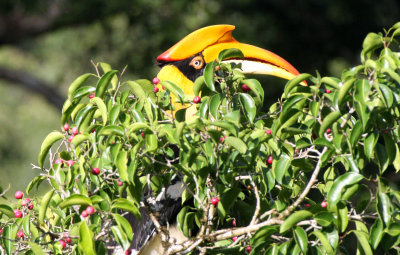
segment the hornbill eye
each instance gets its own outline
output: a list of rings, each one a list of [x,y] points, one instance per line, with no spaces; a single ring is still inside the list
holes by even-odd
[[[204,66],[204,61],[202,57],[201,56],[197,56],[193,58],[189,64],[191,66],[197,70],[199,70],[203,68]]]

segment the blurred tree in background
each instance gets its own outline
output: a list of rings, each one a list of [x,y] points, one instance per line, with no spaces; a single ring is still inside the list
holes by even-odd
[[[383,0],[378,4],[373,0],[339,1],[306,0],[302,1],[278,0],[263,1],[223,0],[164,1],[92,0],[1,0],[0,5],[0,170],[2,176],[0,186],[7,187],[7,183],[12,183],[11,190],[24,189],[29,180],[38,173],[31,170],[30,162],[35,162],[41,141],[51,130],[59,128],[60,108],[66,96],[67,86],[84,70],[93,71],[90,60],[108,62],[118,70],[127,65],[126,79],[152,78],[158,70],[153,59],[181,38],[196,29],[207,25],[218,24],[232,24],[237,26],[234,35],[238,39],[273,51],[288,60],[302,72],[314,73],[316,69],[323,75],[341,75],[337,72],[358,62],[360,46],[366,34],[371,31],[380,31],[382,27],[389,27],[397,21],[400,5],[397,0]],[[282,88],[275,88],[279,95]]]

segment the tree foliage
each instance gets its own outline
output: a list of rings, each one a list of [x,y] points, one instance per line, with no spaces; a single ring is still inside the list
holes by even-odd
[[[184,251],[211,254],[300,254],[313,254],[362,253],[367,254],[395,252],[399,247],[399,211],[400,193],[392,177],[400,170],[399,132],[400,112],[400,69],[399,48],[400,23],[380,34],[370,33],[364,40],[360,65],[344,71],[340,78],[315,76],[302,74],[287,83],[280,99],[263,112],[264,91],[269,85],[247,78],[241,73],[240,65],[223,62],[226,57],[240,57],[241,53],[234,49],[221,52],[218,60],[208,64],[203,75],[195,81],[194,94],[201,97],[201,102],[193,104],[193,98],[186,96],[178,84],[167,81],[155,85],[147,80],[123,81],[123,73],[112,69],[105,63],[96,64],[96,73],[81,75],[71,85],[62,112],[62,129],[49,134],[42,143],[37,167],[43,171],[27,186],[27,193],[46,180],[52,187],[44,197],[32,200],[33,210],[22,204],[23,200],[11,207],[4,204],[0,205],[2,230],[1,239],[3,251],[8,254],[18,251],[38,254],[49,253],[104,254],[113,239],[126,250],[135,234],[123,215],[128,212],[140,219],[139,207],[144,206],[152,214],[155,227],[160,221],[149,202],[156,200],[177,177],[183,180],[182,208],[177,217],[178,227],[190,240],[184,243],[168,243],[168,231],[157,228],[168,244],[168,254]],[[170,100],[177,100],[191,107],[175,112]],[[63,249],[61,239],[72,238],[72,242]],[[23,218],[14,217],[13,209],[22,210]],[[18,231],[23,231],[24,237],[17,238]],[[95,213],[89,212],[88,208],[95,209]],[[357,246],[352,245],[357,238]]]

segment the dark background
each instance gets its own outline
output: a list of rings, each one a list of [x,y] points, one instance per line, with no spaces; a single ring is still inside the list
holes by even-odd
[[[60,128],[60,110],[69,85],[78,75],[95,71],[90,61],[110,63],[113,68],[121,70],[128,64],[126,79],[146,78],[151,80],[159,70],[154,63],[156,57],[190,32],[202,27],[215,24],[236,24],[234,35],[237,40],[271,50],[286,59],[302,72],[340,77],[342,70],[358,64],[362,42],[368,32],[381,32],[400,20],[400,0],[360,0],[356,1],[340,0],[335,1],[321,0],[279,0],[261,1],[239,0],[194,0],[190,1],[146,0],[125,1],[119,0],[0,0],[0,185],[5,189],[10,183],[12,193],[18,189],[25,189],[27,183],[39,172],[32,169],[31,163],[36,164],[41,142],[50,131]]]

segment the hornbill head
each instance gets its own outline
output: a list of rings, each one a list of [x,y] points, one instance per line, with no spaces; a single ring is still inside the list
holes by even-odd
[[[193,96],[193,86],[195,79],[202,75],[206,64],[215,60],[220,52],[225,49],[235,48],[241,50],[245,59],[235,60],[226,60],[228,61],[241,62],[243,74],[256,74],[271,75],[289,80],[300,74],[291,64],[281,57],[270,51],[251,45],[238,42],[233,38],[232,33],[235,28],[233,25],[215,25],[199,29],[189,34],[169,49],[156,58],[157,64],[162,67],[157,76],[161,81],[167,80],[172,81],[182,88],[186,95]],[[179,103],[173,103],[177,110],[184,107]],[[172,103],[176,99],[172,97]]]

